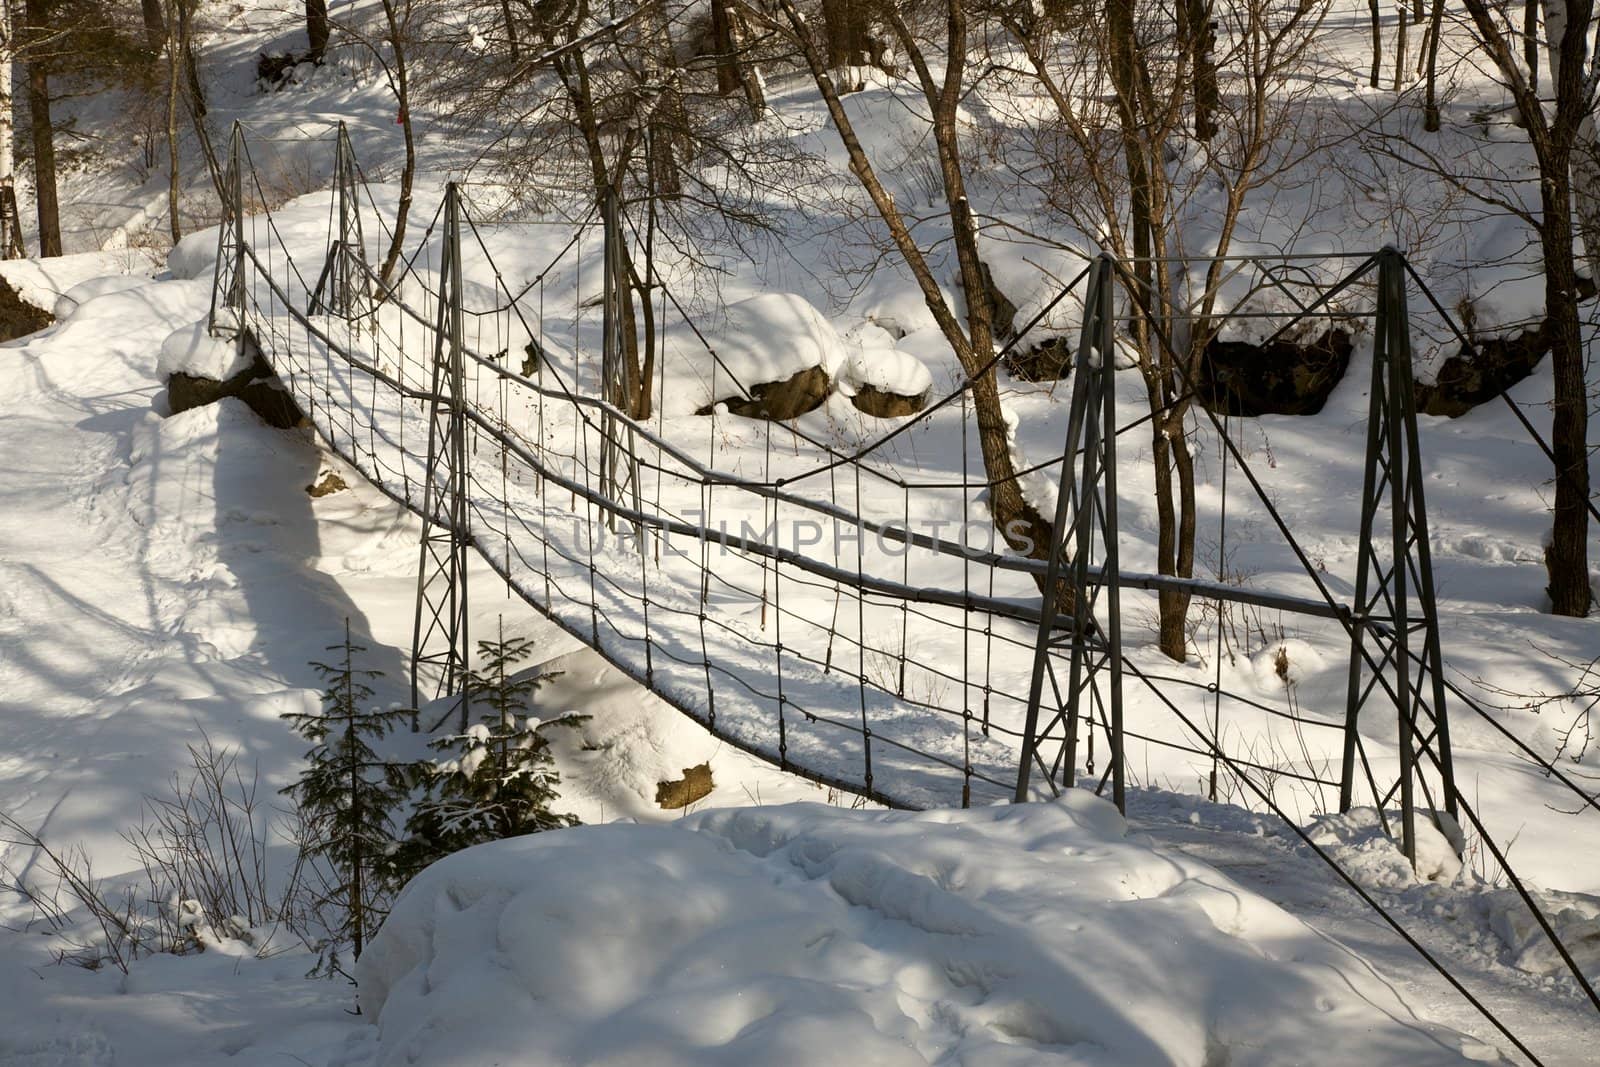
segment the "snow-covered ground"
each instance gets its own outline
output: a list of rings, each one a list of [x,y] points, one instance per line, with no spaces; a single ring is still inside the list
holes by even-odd
[[[1135,811],[1136,825],[1164,848],[1124,840],[1106,804],[1076,797],[1056,807],[935,814],[885,823],[869,813],[787,808],[695,818],[686,830],[586,830],[508,849],[490,865],[519,884],[522,847],[574,849],[600,883],[632,870],[637,899],[619,881],[614,906],[593,902],[595,923],[636,921],[641,953],[683,916],[651,910],[779,878],[764,900],[783,913],[814,906],[837,929],[837,948],[817,961],[793,926],[771,931],[780,946],[740,976],[768,989],[769,1008],[707,1013],[702,1030],[662,1038],[662,1055],[718,1045],[738,1062],[738,1034],[759,1019],[794,1038],[835,1029],[834,1005],[883,968],[846,1034],[863,1040],[868,1018],[884,1024],[874,1042],[917,1030],[903,1056],[961,1045],[996,1052],[1057,1045],[1096,1041],[1135,1062],[1201,1062],[1208,1038],[1245,1053],[1300,1028],[1336,1027],[1340,1040],[1391,1041],[1441,1059],[1507,1047],[1303,856],[1238,808]],[[142,800],[186,764],[182,746],[204,730],[216,743],[240,747],[272,788],[292,777],[301,747],[277,716],[316,700],[308,665],[350,620],[382,678],[379,699],[403,697],[417,524],[297,432],[269,430],[233,401],[162,420],[155,367],[164,339],[206,308],[206,284],[169,279],[86,299],[59,327],[0,351],[5,455],[3,687],[9,740],[1,787],[6,809],[56,843],[82,842],[114,883],[131,868],[120,832],[136,821]],[[52,962],[60,945],[10,899],[0,937],[0,1047],[7,1063],[303,1062],[352,1065],[394,1055],[410,1038],[352,1016],[348,987],[301,977],[314,961],[293,945],[267,961],[239,942],[217,941],[204,954],[138,961],[127,976]],[[544,708],[591,711],[584,738],[563,742],[564,806],[588,821],[676,819],[654,805],[654,785],[709,760],[717,787],[704,806],[775,805],[827,795],[716,742],[537,618],[479,571],[474,624],[534,635],[564,674],[541,695]],[[1448,885],[1409,887],[1390,845],[1379,881],[1413,902],[1407,917],[1466,932],[1460,960],[1495,983],[1508,1019],[1533,1019],[1549,1063],[1583,1063],[1589,1022],[1568,984],[1518,975],[1514,947],[1495,940],[1492,913]],[[1067,974],[1092,985],[1108,948],[1079,958],[1073,937],[1118,946],[1119,967],[1151,969],[1116,995],[1120,1023],[1061,994]],[[675,1010],[641,983],[624,999],[577,1007],[561,1041],[601,1041],[608,1013],[626,1007],[637,1022]],[[1204,972],[1203,944],[1237,962],[1236,987],[1212,975],[1180,1014],[1178,977]],[[1302,990],[1311,998],[1278,1015],[1226,1007],[1239,989]],[[993,923],[941,972],[949,909]],[[687,960],[730,950],[711,930],[679,928]],[[673,888],[637,865],[630,833],[642,854],[679,857]],[[305,491],[326,466],[353,486],[314,500]],[[866,869],[838,865],[892,834],[897,844]],[[396,940],[419,937],[411,918],[431,889],[408,896]],[[1329,932],[1380,962],[1390,993]],[[1222,876],[1173,849],[1189,851],[1233,873]],[[463,961],[460,981],[475,989],[482,978]],[[1441,1019],[1474,1037],[1466,1041],[1432,1025]],[[804,987],[813,993],[785,999],[770,990]],[[654,956],[669,990],[673,963]],[[431,1000],[411,1022],[435,1018]]]
[[[345,984],[303,978],[314,958],[293,941],[210,937],[204,952],[88,971],[54,959],[88,924],[53,932],[11,894],[0,900],[0,1064],[381,1063],[590,1062],[1436,1063],[1514,1056],[1511,1047],[1287,832],[1255,813],[1150,789],[1134,791],[1128,835],[1109,806],[1080,795],[1042,806],[889,816],[782,773],[707,735],[529,608],[475,563],[473,631],[531,635],[560,676],[539,694],[540,713],[587,712],[583,732],[558,739],[563,809],[597,826],[474,850],[438,866],[413,886],[365,964],[364,1017]],[[418,524],[302,433],[268,430],[232,400],[165,420],[160,373],[232,355],[200,337],[214,235],[199,232],[159,271],[163,176],[140,178],[109,151],[67,179],[69,246],[87,254],[0,268],[21,294],[64,320],[49,332],[0,349],[0,809],[59,847],[81,847],[111,889],[139,886],[124,833],[188,761],[184,746],[205,736],[238,752],[269,796],[295,775],[303,748],[278,716],[316,704],[314,660],[352,624],[384,701],[405,699]],[[1529,693],[1567,678],[1557,658],[1584,660],[1600,649],[1595,623],[1545,616],[1539,543],[1547,525],[1548,465],[1509,413],[1490,407],[1460,420],[1424,420],[1423,447],[1450,676],[1465,686]],[[1365,814],[1317,822],[1312,834],[1552,1065],[1590,1064],[1600,1024],[1480,853],[1459,873],[1441,850],[1431,877],[1418,880]],[[856,385],[945,392],[956,371],[917,294],[893,268],[853,292],[822,271],[838,233],[805,231],[725,280],[705,310],[741,369],[823,364]],[[202,52],[215,120],[251,123],[259,165],[293,242],[325,240],[331,129],[344,119],[369,174],[392,177],[399,137],[382,80],[352,56],[282,94],[256,94],[255,53],[295,43],[297,12],[246,3],[223,11]],[[1540,894],[1588,974],[1600,976],[1600,818],[1551,810],[1570,804],[1482,722],[1453,723],[1462,786]],[[1474,221],[1434,185],[1371,186],[1352,226],[1333,178],[1300,250],[1337,251],[1411,238],[1403,220],[1429,219],[1414,259],[1447,304],[1472,295],[1485,330],[1536,311],[1538,284],[1513,261],[1499,277],[1468,267],[1522,246],[1521,224]],[[1241,430],[1252,462],[1334,588],[1348,595],[1368,356],[1363,341],[1347,378],[1320,417],[1256,419]],[[720,438],[691,414],[716,393],[681,329],[667,352],[663,425],[725,467],[755,471],[767,439],[760,427],[719,420]],[[1332,628],[1257,619],[1292,651],[1294,699],[1312,715],[1338,716],[1345,686],[1342,639]],[[1231,500],[1227,568],[1263,589],[1304,589],[1260,511]],[[1029,314],[1075,266],[1073,253],[994,238],[985,244],[1000,284]],[[1006,382],[1024,463],[1059,450],[1064,390]],[[1124,565],[1154,570],[1148,444],[1123,453]],[[876,83],[847,101],[875,144],[906,154],[903,88]],[[801,82],[776,78],[768,91],[812,151],[837,164],[838,150]],[[961,467],[948,418],[908,437],[896,468],[947,477]],[[471,153],[425,121],[419,207],[437,204],[442,174]],[[709,762],[716,788],[687,820],[655,804],[656,785]],[[1558,751],[1562,709],[1497,712],[1500,722],[1546,756]],[[853,444],[882,431],[837,398],[804,425],[823,438]],[[1288,695],[1266,649],[1223,670],[1227,686],[1281,700]],[[1329,759],[1240,716],[1229,729],[1288,767]],[[509,225],[491,237],[497,258],[531,278],[552,251]],[[1134,757],[1141,784],[1192,790],[1205,761],[1148,764]],[[1204,551],[1222,555],[1211,440],[1201,497]],[[1365,8],[1329,25],[1347,68],[1360,53]],[[1551,386],[1544,369],[1512,391],[1542,427]],[[45,866],[29,849],[0,845],[0,859],[36,880]],[[113,128],[116,101],[78,104],[88,126]],[[1496,160],[1523,167],[1517,134],[1499,130]],[[1308,821],[1328,799],[1294,791],[1283,798]],[[470,262],[474,296],[495,303],[493,274]],[[331,470],[350,488],[314,499],[304,490]],[[1170,669],[1204,685],[1216,665],[1208,658]],[[891,177],[903,202],[917,203],[914,167]],[[979,180],[973,195],[992,208],[1008,194]],[[1049,328],[1070,331],[1077,311],[1070,300]],[[795,448],[777,459],[800,470],[816,458]],[[1334,85],[1365,109],[1383,96]],[[1464,131],[1470,90],[1447,110]],[[1450,346],[1430,343],[1418,355],[1430,367]],[[208,210],[195,162],[194,214]],[[1352,154],[1350,186],[1373,178]],[[1594,777],[1594,751],[1573,772]],[[1375,746],[1393,725],[1369,723]]]

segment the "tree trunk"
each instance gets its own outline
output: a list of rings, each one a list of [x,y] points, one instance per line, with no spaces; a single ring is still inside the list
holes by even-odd
[[[168,63],[167,133],[169,162],[168,197],[170,238],[175,246],[182,238],[179,204],[180,196],[180,160],[178,134],[178,116],[182,61],[182,53],[176,31],[167,40]],[[185,0],[173,0],[174,7],[181,7]],[[173,21],[175,31],[177,18],[175,14]]]
[[[1151,438],[1158,525],[1158,570],[1165,575],[1192,577],[1196,523],[1193,461],[1185,435],[1187,404],[1175,402],[1184,389],[1176,361],[1183,357],[1166,346],[1181,347],[1181,339],[1157,337],[1155,318],[1167,307],[1169,279],[1155,260],[1167,248],[1160,220],[1166,193],[1158,145],[1147,144],[1144,100],[1149,99],[1148,76],[1137,39],[1133,0],[1108,0],[1106,7],[1107,56],[1129,182],[1129,226],[1133,253],[1131,295],[1136,310],[1131,325],[1151,413]],[[1163,653],[1180,663],[1186,659],[1189,595],[1167,591],[1159,594],[1159,645]],[[1195,15],[1188,16],[1191,33],[1195,30]]]
[[[1523,52],[1530,86],[1536,93],[1539,83],[1538,32],[1538,21],[1540,0],[1525,0],[1523,16]]]
[[[818,50],[792,0],[778,0],[848,156],[851,170],[873,203],[903,261],[917,283],[928,308],[968,377],[985,472],[991,486],[989,507],[992,521],[1003,539],[1018,553],[1036,559],[1047,559],[1053,542],[1052,526],[1023,497],[1011,451],[1010,434],[992,367],[987,367],[992,354],[989,300],[976,257],[976,234],[960,181],[960,163],[953,123],[936,116],[936,137],[970,317],[965,330],[956,318],[923,253],[879,177],[857,135],[829,73],[825,56]],[[960,70],[946,70],[946,82],[934,114],[954,116],[960,93]],[[951,55],[965,55],[965,23],[959,0],[951,0],[948,9],[951,40],[958,45],[948,50]],[[1072,605],[1057,591],[1059,609],[1070,610]],[[926,68],[918,68],[927,94]]]
[[[738,71],[738,60],[734,45],[731,14],[727,5],[727,0],[711,0],[712,32],[719,95],[726,97],[731,96],[740,90],[740,79]]]
[[[307,35],[309,47],[308,58],[311,62],[321,64],[330,39],[330,26],[326,0],[306,0],[305,5]]]
[[[1551,542],[1545,553],[1552,610],[1557,614],[1576,617],[1586,616],[1591,606],[1587,553],[1589,487],[1587,433],[1587,397],[1584,370],[1584,352],[1577,301],[1575,273],[1572,256],[1559,250],[1572,247],[1570,212],[1563,181],[1544,181],[1542,233],[1546,281],[1547,325],[1552,340],[1551,359],[1555,389],[1552,435],[1556,484]]]
[[[197,66],[193,50],[193,11],[197,0],[170,0],[177,12],[177,42],[182,61],[183,73],[187,83],[190,110],[197,122],[207,115],[207,106],[203,89],[198,76]]]
[[[0,0],[0,82],[0,256],[12,259],[20,249],[19,219],[13,214],[15,206],[15,132],[13,84],[16,43],[11,0]]]
[[[1438,132],[1441,127],[1441,118],[1437,95],[1437,61],[1442,25],[1444,0],[1433,0],[1430,25],[1427,32],[1426,51],[1426,84],[1424,110],[1424,129],[1429,132]]]
[[[402,254],[409,214],[412,205],[416,158],[413,126],[409,108],[409,87],[407,53],[404,29],[396,12],[394,0],[384,0],[383,5],[393,59],[394,86],[405,148],[405,158],[400,181],[400,193],[392,238],[379,274],[379,285],[386,289]]]
[[[1212,18],[1212,7],[1209,0],[1183,0],[1186,11],[1189,53],[1191,57],[1195,131],[1196,138],[1209,143],[1217,131],[1215,115],[1220,103],[1218,78],[1214,55],[1215,37]]]
[[[848,68],[865,66],[868,62],[869,47],[866,30],[867,26],[864,0],[823,0],[822,6],[828,65],[831,70],[843,74]],[[847,92],[854,88],[855,82],[843,77],[839,91]]]
[[[1573,155],[1594,103],[1585,86],[1588,63],[1587,31],[1594,11],[1593,0],[1579,0],[1571,6],[1561,0],[1545,0],[1544,15],[1555,109],[1551,116],[1531,86],[1532,77],[1521,69],[1514,51],[1487,0],[1464,0],[1482,46],[1510,90],[1538,162],[1541,193],[1541,216],[1538,225],[1546,288],[1546,327],[1552,339],[1551,360],[1554,388],[1552,449],[1556,488],[1551,539],[1545,555],[1552,610],[1559,615],[1584,616],[1592,605],[1587,558],[1589,489],[1587,435],[1587,392],[1584,373],[1585,354],[1577,302],[1573,220]],[[1569,22],[1586,30],[1566,39]]]
[[[752,121],[759,120],[766,111],[766,102],[761,75],[753,62],[748,62],[745,53],[745,26],[741,12],[729,10],[728,15],[728,30],[730,46],[734,59],[734,68],[737,73],[750,110]]]
[[[35,194],[41,257],[60,256],[63,252],[57,191],[50,92],[47,68],[39,56],[28,60],[28,98],[32,145],[34,158]],[[29,26],[36,31],[49,25],[48,17],[40,0],[28,0],[24,14]]]
[[[1368,0],[1371,27],[1372,47],[1372,60],[1369,78],[1369,87],[1374,88],[1379,88],[1381,79],[1382,51],[1381,24],[1381,10],[1379,0]]]
[[[1541,241],[1546,279],[1547,327],[1551,331],[1554,386],[1552,441],[1556,486],[1551,542],[1546,553],[1549,593],[1555,614],[1583,617],[1591,606],[1587,556],[1589,488],[1587,436],[1588,400],[1584,371],[1585,355],[1577,306],[1573,208],[1591,265],[1600,251],[1600,181],[1597,177],[1595,127],[1584,85],[1588,62],[1587,33],[1594,6],[1590,1],[1569,5],[1565,0],[1545,0],[1544,15],[1547,53],[1556,108],[1541,166]],[[1568,27],[1579,28],[1569,41]]]
[[[608,166],[587,63],[581,50],[574,49],[555,64],[574,109],[574,120],[584,141],[597,203],[613,193],[622,195],[621,173],[638,142],[627,137],[618,152],[616,170]],[[648,418],[651,412],[650,382],[643,378],[635,301],[636,295],[649,299],[648,291],[640,292],[632,254],[625,237],[618,237],[622,247],[617,251],[624,268],[616,283],[628,290],[619,303],[624,382],[621,396],[608,398],[634,418]],[[646,159],[647,171],[652,163]]]
[[[1396,52],[1393,79],[1393,91],[1397,93],[1402,89],[1408,44],[1407,39],[1407,26],[1406,9],[1403,3],[1397,7],[1397,33]]]
[[[146,41],[152,58],[157,57],[164,44],[167,32],[165,15],[163,11],[162,0],[141,0],[141,9]]]
[[[508,42],[509,58],[513,64],[518,63],[520,56],[520,51],[515,22],[513,15],[511,0],[501,0],[502,17]]]

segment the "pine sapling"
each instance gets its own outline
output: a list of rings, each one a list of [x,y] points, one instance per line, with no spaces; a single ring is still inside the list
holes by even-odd
[[[347,619],[344,642],[328,649],[341,654],[335,665],[312,661],[327,686],[322,696],[323,707],[318,713],[287,713],[283,716],[313,746],[307,753],[308,764],[295,783],[281,791],[295,798],[306,831],[305,854],[326,862],[331,870],[326,898],[316,903],[332,905],[339,918],[331,927],[329,971],[338,971],[337,946],[348,942],[356,959],[382,918],[388,871],[396,845],[392,813],[409,795],[404,766],[380,758],[371,745],[410,719],[411,710],[397,707],[386,710],[366,706],[375,693],[367,683],[383,673],[356,667],[355,660],[366,648],[352,642]]]
[[[446,756],[427,767],[423,775],[427,793],[417,804],[407,825],[409,839],[403,849],[403,863],[413,872],[449,853],[487,841],[575,825],[576,817],[551,811],[560,782],[544,731],[550,727],[579,725],[586,716],[568,715],[542,722],[526,714],[534,691],[553,675],[538,673],[516,677],[516,666],[534,653],[533,642],[525,638],[479,642],[480,669],[467,672],[467,690],[473,705],[487,710],[465,733],[438,738],[430,747]]]

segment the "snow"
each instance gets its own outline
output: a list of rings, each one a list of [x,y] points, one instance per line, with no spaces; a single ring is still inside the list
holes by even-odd
[[[197,956],[141,959],[127,976],[54,965],[61,944],[8,895],[0,903],[0,1063],[361,1065],[422,1052],[425,1063],[594,1052],[646,1062],[782,1062],[819,1046],[836,1062],[923,1062],[940,1053],[985,1062],[1275,1062],[1267,1056],[1388,1063],[1494,1057],[1504,1043],[1285,830],[1238,807],[1176,795],[1205,781],[1207,760],[1137,747],[1131,836],[1095,801],[910,816],[789,806],[836,796],[719,741],[513,595],[474,557],[472,631],[534,634],[546,666],[564,672],[538,695],[537,713],[592,716],[553,740],[563,776],[560,807],[601,825],[472,851],[423,876],[392,931],[382,1031],[351,1015],[347,986],[303,980],[312,958],[297,947],[269,960],[225,935]],[[0,266],[0,275],[62,324],[0,352],[0,719],[0,809],[89,856],[114,888],[141,884],[120,833],[182,765],[182,743],[203,731],[259,768],[266,793],[294,775],[303,747],[277,717],[317,702],[308,663],[350,623],[383,677],[379,700],[405,700],[418,524],[306,436],[267,430],[235,402],[159,420],[161,374],[179,367],[226,373],[234,350],[202,335],[217,244],[210,181],[186,144],[188,230],[155,282],[165,225],[165,174],[130,177],[109,99],[62,101],[94,152],[62,177],[68,248],[123,248]],[[1548,461],[1498,405],[1457,420],[1422,420],[1422,446],[1449,677],[1491,703],[1494,719],[1548,757],[1579,706],[1534,713],[1497,694],[1556,690],[1596,648],[1595,622],[1545,616],[1539,544],[1548,526]],[[871,238],[784,208],[780,237],[719,260],[725,270],[691,308],[745,386],[824,366],[845,396],[864,386],[941,395],[960,371],[910,277]],[[1368,810],[1320,818],[1334,800],[1280,781],[1277,800],[1553,1064],[1592,1063],[1594,1017],[1522,904],[1470,834],[1461,860],[1423,817],[1419,879]],[[1329,164],[1291,177],[1243,221],[1235,250],[1327,253],[1313,270],[1330,279],[1351,265],[1342,255],[1396,239],[1448,309],[1468,300],[1485,334],[1536,316],[1544,295],[1525,221],[1472,206],[1348,140]],[[277,229],[251,214],[247,241],[291,249],[308,279],[280,277],[299,302],[328,240],[332,129],[345,119],[368,175],[394,175],[400,137],[383,79],[347,53],[281,93],[256,94],[258,53],[298,45],[300,12],[245,0],[201,46],[216,130],[243,118]],[[1600,973],[1600,824],[1516,753],[1484,721],[1460,713],[1451,720],[1460,780],[1588,974]],[[1327,582],[1348,597],[1371,343],[1360,337],[1349,375],[1319,418],[1234,421],[1237,438]],[[1196,658],[1163,667],[1209,709],[1209,682],[1341,723],[1348,644],[1340,628],[1264,614],[1230,623],[1259,637],[1217,668],[1214,620],[1200,616]],[[660,431],[718,469],[776,478],[815,466],[819,454],[747,420],[688,418],[697,407],[740,391],[672,314]],[[1079,270],[1097,235],[1048,225],[981,150],[968,189],[986,224],[980,251],[1024,324]],[[875,74],[845,101],[897,202],[913,206],[936,280],[959,309],[946,223],[932,210],[918,91]],[[1224,529],[1214,435],[1200,431],[1201,570],[1264,589],[1301,593],[1306,581],[1233,471]],[[583,392],[595,389],[600,259],[591,239],[539,287],[540,309],[586,308],[545,336],[557,364]],[[1494,177],[1527,172],[1525,135],[1467,113],[1499,92],[1462,66],[1437,150]],[[1337,69],[1363,63],[1366,9],[1341,4],[1329,24],[1332,69],[1305,98],[1341,125],[1346,110],[1403,132],[1416,109],[1341,84]],[[774,119],[825,166],[846,219],[858,210],[836,138],[800,78],[769,78]],[[1025,466],[1059,453],[1067,385],[1000,378],[1016,455]],[[953,411],[911,429],[880,462],[889,473],[945,481],[977,470]],[[1222,736],[1289,771],[1337,760],[1336,730],[1298,736],[1245,709],[1223,707]],[[1149,441],[1131,433],[1120,443],[1124,566],[1155,569]],[[512,289],[537,277],[568,233],[522,227],[512,216],[482,235]],[[478,146],[423,119],[417,205],[431,207]],[[856,448],[884,429],[836,400],[801,423],[819,438]],[[686,820],[655,805],[655,785],[709,762],[717,786]],[[439,237],[413,216],[418,268],[400,294],[420,308],[437,280]],[[1437,316],[1413,302],[1422,375],[1457,348]],[[770,752],[770,709],[727,704],[722,729]],[[502,290],[477,247],[467,248],[468,307],[495,308]],[[1382,770],[1395,767],[1393,713],[1377,706],[1359,725]],[[363,214],[370,261],[382,250],[394,186],[376,183]],[[1186,738],[1137,690],[1126,700],[1130,723],[1168,739]],[[912,630],[917,665],[957,664],[968,647]],[[431,920],[498,947],[487,962],[421,934]],[[1550,376],[1543,367],[1511,393],[1544,429]],[[975,501],[931,493],[909,503],[914,522],[940,521]],[[1041,336],[1074,335],[1082,287],[1043,320]],[[796,736],[793,753],[855,771],[854,756]],[[785,582],[785,610],[822,618],[830,605]],[[474,347],[515,352],[528,333],[509,321]],[[701,682],[656,663],[658,683],[686,702]],[[953,589],[963,575],[918,556],[910,573]],[[887,648],[908,635],[880,614],[859,635]],[[733,527],[766,513],[729,493],[716,502]],[[979,765],[1013,768],[1011,748],[974,737]],[[850,709],[858,694],[821,685],[790,694]],[[1143,386],[1132,373],[1118,380],[1120,411],[1137,415]],[[351,487],[312,502],[302,490],[329,470]],[[898,521],[904,500],[868,493],[861,510]],[[1015,688],[1024,660],[995,655],[994,681]],[[1045,469],[1024,488],[1048,512],[1055,476]],[[772,661],[728,661],[749,679],[765,679]],[[1592,782],[1594,748],[1562,767]],[[520,514],[565,516],[519,492]],[[1132,654],[1149,656],[1150,634],[1130,623]],[[900,561],[868,554],[867,568],[899,575]],[[1150,598],[1129,594],[1127,617],[1141,620]],[[1243,275],[1225,287],[1225,304],[1255,284]],[[1528,206],[1538,187],[1522,182],[1506,194]],[[0,847],[6,862],[34,864],[27,850]],[[624,629],[639,621],[619,606],[606,621]],[[587,626],[587,603],[557,608]]]
[[[0,261],[0,274],[26,302],[61,318],[83,299],[72,291],[84,283],[91,283],[84,293],[110,291],[120,286],[135,287],[154,272],[156,263],[144,255],[128,251],[91,251],[43,260],[26,259]],[[70,303],[61,303],[65,297]]]
[[[833,380],[845,358],[845,350],[833,326],[801,295],[790,293],[768,293],[727,304],[720,323],[705,332],[704,340],[686,325],[670,331],[665,341],[665,414],[689,415],[718,401],[743,397],[758,385],[784,381],[812,367],[821,367]]]
[[[378,1063],[458,1065],[515,1062],[695,1064],[929,1063],[1254,1065],[1302,1063],[1306,1048],[1337,1046],[1348,1062],[1444,1064],[1491,1056],[1479,1043],[1423,1023],[1353,955],[1204,865],[1129,840],[1109,803],[1076,793],[1057,803],[919,814],[843,812],[817,804],[713,811],[671,825],[587,827],[484,845],[446,858],[413,880],[358,968],[363,1008],[378,1020]]]
[[[926,365],[914,355],[898,349],[891,333],[875,323],[865,322],[850,330],[844,338],[848,355],[839,376],[841,390],[847,390],[852,394],[866,387],[897,395],[912,397],[928,394],[933,388],[933,378]]]
[[[156,374],[164,380],[177,372],[224,382],[249,367],[251,359],[244,348],[231,339],[213,337],[209,328],[209,317],[203,317],[172,332],[162,343],[156,365]]]
[[[231,339],[220,339],[210,334],[208,317],[203,317],[172,332],[162,343],[156,366],[156,374],[164,380],[177,372],[224,382],[248,368],[251,361],[244,348]]]

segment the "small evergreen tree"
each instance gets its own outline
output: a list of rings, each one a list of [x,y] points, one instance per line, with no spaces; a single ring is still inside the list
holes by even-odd
[[[575,825],[577,818],[549,810],[557,795],[558,776],[544,731],[548,727],[578,725],[586,716],[568,715],[542,722],[526,715],[533,692],[553,675],[540,673],[515,678],[516,665],[534,653],[533,641],[525,638],[503,639],[479,642],[480,670],[467,672],[468,701],[488,711],[464,733],[440,737],[429,746],[447,757],[424,766],[420,776],[426,789],[407,824],[408,839],[399,852],[397,865],[410,874],[448,854],[487,841]]]
[[[363,708],[374,692],[367,683],[383,672],[356,668],[355,660],[366,648],[352,642],[347,619],[343,643],[328,648],[341,654],[337,664],[311,663],[327,684],[319,713],[284,713],[299,734],[314,745],[307,754],[309,763],[296,782],[281,791],[295,798],[308,836],[303,845],[306,855],[327,862],[332,873],[322,904],[332,904],[339,919],[330,926],[330,951],[324,961],[328,971],[339,972],[338,946],[348,942],[356,959],[381,920],[395,843],[393,811],[409,794],[404,766],[381,759],[370,745],[410,719],[410,708]]]

